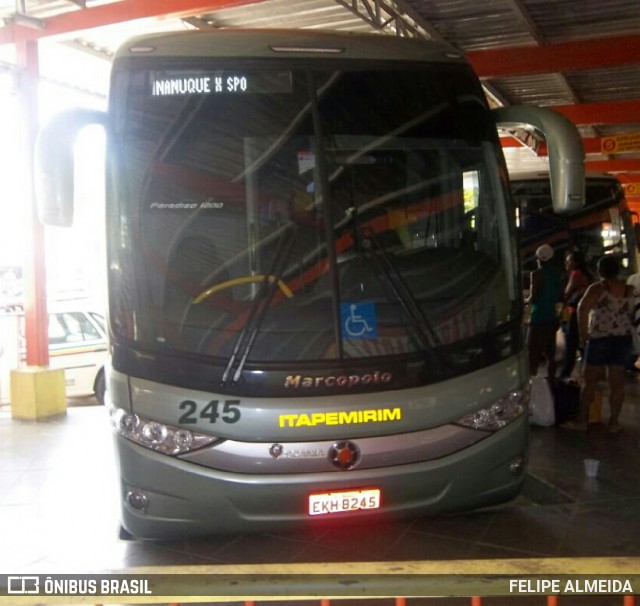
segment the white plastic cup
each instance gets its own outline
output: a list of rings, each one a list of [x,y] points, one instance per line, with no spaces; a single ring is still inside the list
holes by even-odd
[[[584,459],[585,472],[588,477],[597,477],[598,473],[599,464],[600,460],[590,459]]]

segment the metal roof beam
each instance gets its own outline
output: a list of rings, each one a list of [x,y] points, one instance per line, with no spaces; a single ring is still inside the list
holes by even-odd
[[[537,25],[532,18],[527,8],[523,5],[522,0],[511,0],[509,4],[516,15],[525,25],[533,39],[539,44],[544,44],[545,38]]]
[[[426,37],[438,42],[450,44],[438,31],[433,25],[433,24],[417,13],[411,3],[406,0],[395,0],[395,5],[397,6],[399,13],[409,18],[411,22],[417,25],[426,33]]]
[[[169,17],[185,17],[217,11],[221,9],[258,3],[263,0],[162,0],[123,0],[121,1],[68,12],[47,18],[44,22],[45,28],[41,30],[27,28],[16,23],[12,23],[0,29],[0,45],[61,35],[88,29],[146,18]]]
[[[604,156],[612,155],[602,151],[602,141],[603,137],[583,137],[582,141],[585,153],[588,155],[601,154]],[[523,142],[512,134],[508,136],[501,136],[500,139],[501,146],[504,148],[523,148]],[[546,144],[543,142],[539,148],[539,155],[546,156],[547,152]],[[618,152],[618,154],[623,153],[638,153],[636,152]]]
[[[414,38],[422,38],[427,37],[426,32],[410,17],[397,9],[393,3],[386,0],[335,0],[336,3],[347,9],[375,28],[381,31],[386,31],[388,30],[397,35]]]
[[[640,124],[640,100],[625,100],[621,101],[617,101],[593,103],[582,103],[572,105],[552,106],[549,108],[562,114],[573,122],[578,125],[616,124],[635,123]]]
[[[537,46],[515,47],[504,47],[487,50],[469,51],[465,55],[481,78],[494,78],[544,73],[554,73],[575,70],[583,70],[640,63],[640,35],[624,36],[545,44]]]
[[[589,172],[627,173],[640,173],[640,158],[633,159],[614,159],[585,161],[585,170]]]

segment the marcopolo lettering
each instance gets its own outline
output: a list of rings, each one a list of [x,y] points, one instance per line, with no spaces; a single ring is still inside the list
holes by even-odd
[[[389,384],[393,378],[392,373],[386,372],[374,371],[376,372],[363,374],[340,375],[315,376],[291,375],[287,376],[284,381],[284,387],[296,389],[300,388],[305,389],[310,389],[326,387],[331,388],[351,388],[364,385]]]

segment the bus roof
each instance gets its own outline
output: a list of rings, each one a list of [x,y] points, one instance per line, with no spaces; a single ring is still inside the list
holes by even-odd
[[[251,58],[276,57],[289,58],[293,57],[324,58],[337,56],[347,59],[375,59],[459,63],[468,63],[461,52],[451,46],[430,40],[405,38],[380,34],[370,34],[347,32],[333,32],[317,30],[261,30],[257,29],[245,30],[232,29],[212,31],[176,31],[152,34],[135,37],[123,44],[116,53],[115,62],[128,57],[152,56],[177,57],[242,57]]]

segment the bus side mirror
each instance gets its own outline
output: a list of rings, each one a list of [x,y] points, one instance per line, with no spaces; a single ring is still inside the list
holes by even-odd
[[[503,107],[492,110],[497,123],[502,126],[510,127],[527,125],[536,129],[545,137],[547,145],[553,208],[556,213],[566,213],[581,209],[584,205],[585,193],[584,148],[580,134],[572,122],[557,112],[544,108],[520,105]]]
[[[36,140],[34,164],[34,186],[39,218],[44,225],[69,226],[73,223],[74,205],[74,145],[79,131],[86,126],[93,124],[106,125],[106,113],[94,110],[75,109],[64,111],[57,115],[41,129]]]

